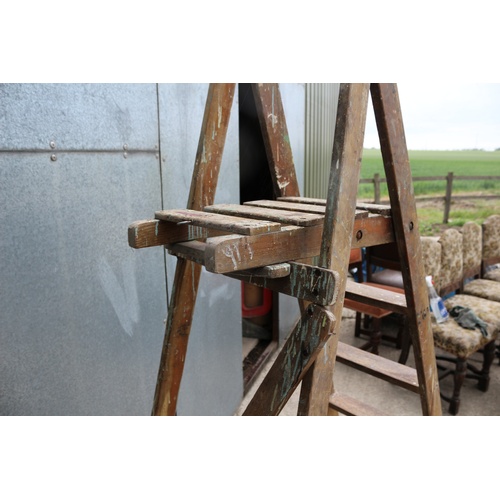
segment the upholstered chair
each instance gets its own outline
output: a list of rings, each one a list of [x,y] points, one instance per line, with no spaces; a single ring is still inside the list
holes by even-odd
[[[460,405],[460,393],[465,377],[478,379],[478,389],[487,392],[489,384],[489,371],[494,358],[495,348],[495,342],[500,329],[500,304],[489,300],[460,293],[463,275],[463,235],[455,229],[451,228],[445,231],[439,239],[441,253],[439,273],[433,278],[438,293],[445,298],[445,304],[449,312],[455,306],[460,306],[472,309],[479,319],[487,323],[486,336],[478,329],[469,329],[461,326],[451,316],[445,323],[437,323],[432,315],[431,322],[435,346],[445,352],[443,355],[436,353],[441,379],[448,375],[453,375],[454,383],[452,396],[441,393],[442,398],[449,403],[449,412],[453,415],[458,414]],[[478,352],[482,353],[482,366],[477,368],[470,357]],[[450,369],[450,364],[455,367]]]
[[[500,267],[492,269],[490,268],[500,263],[500,215],[491,215],[482,224],[483,239],[482,264],[482,278],[500,282]]]

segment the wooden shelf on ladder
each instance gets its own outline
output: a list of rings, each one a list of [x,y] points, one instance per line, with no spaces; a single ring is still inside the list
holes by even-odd
[[[153,415],[174,415],[201,268],[296,297],[300,301],[302,314],[245,411],[244,415],[278,415],[298,385],[302,383],[298,415],[324,415],[339,412],[349,415],[384,414],[383,409],[375,409],[349,395],[338,394],[333,386],[335,362],[340,362],[419,394],[423,415],[441,415],[441,405],[416,211],[397,89],[393,84],[341,84],[327,200],[300,197],[278,84],[252,84],[274,185],[276,200],[260,200],[238,205],[214,205],[213,201],[235,84],[211,84],[209,91],[187,209],[156,211],[155,219],[133,223],[129,228],[129,245],[135,248],[163,245],[178,259],[155,395]],[[337,341],[345,296],[407,315],[416,364],[415,370]],[[402,264],[405,295],[397,294],[349,282],[346,278],[351,248],[376,245],[397,241]],[[371,91],[391,202],[390,206],[356,203],[368,99]]]

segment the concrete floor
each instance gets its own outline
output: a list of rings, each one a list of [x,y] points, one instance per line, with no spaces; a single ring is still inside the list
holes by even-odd
[[[352,396],[376,407],[390,415],[399,416],[422,416],[419,396],[401,388],[363,373],[337,362],[335,370],[334,379],[335,387],[341,392]],[[472,379],[466,379],[461,391],[461,403],[459,416],[500,416],[500,366],[497,358],[491,368],[491,380],[488,392],[484,393],[477,389],[477,382]],[[367,340],[354,337],[354,315],[352,311],[344,310],[341,326],[340,340],[346,343],[357,346],[362,344]],[[276,352],[268,362],[244,398],[236,414],[241,415],[277,355]],[[279,416],[295,416],[297,412],[298,399],[300,391],[299,386]],[[380,355],[397,361],[400,351],[389,343],[383,342],[380,351]],[[440,382],[442,391],[448,394],[452,389],[452,377],[447,377]],[[384,329],[394,331],[397,325],[391,320],[384,322]],[[442,401],[443,416],[449,416],[447,402]],[[407,365],[414,367],[413,353],[411,350]]]

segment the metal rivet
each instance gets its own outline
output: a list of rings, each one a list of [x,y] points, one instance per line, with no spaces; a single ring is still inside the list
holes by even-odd
[[[56,161],[57,160],[57,156],[54,154],[51,155],[51,160],[54,161]]]
[[[128,149],[128,145],[126,144],[125,145],[124,143],[123,148],[125,151]]]
[[[50,142],[49,144],[52,149],[55,149],[56,145],[54,141],[50,141]]]
[[[127,156],[127,152],[124,152],[123,157],[126,158],[127,158],[128,154]]]

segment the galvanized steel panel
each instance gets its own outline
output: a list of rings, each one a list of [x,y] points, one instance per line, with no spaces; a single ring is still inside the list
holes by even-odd
[[[158,365],[163,323],[166,313],[164,259],[161,247],[137,252],[128,247],[126,232],[129,223],[153,213],[161,199],[157,160],[155,155],[140,153],[124,158],[122,154],[68,153],[59,155],[54,163],[42,153],[0,153],[0,187],[2,200],[0,254],[1,297],[0,302],[0,342],[1,348],[0,379],[0,413],[6,415],[103,415],[150,414],[157,372],[150,367]]]
[[[239,281],[209,273],[203,269],[202,273],[179,398],[178,415],[230,415],[236,410],[241,401],[243,393],[241,301]],[[164,209],[186,207],[209,84],[170,84],[159,86],[161,149]],[[238,107],[236,94],[233,106],[215,199],[217,203],[239,203]],[[174,276],[176,259],[168,255],[167,263],[168,275]],[[169,291],[172,284],[169,280]]]
[[[158,144],[157,89],[155,84],[0,84],[0,150],[121,150],[125,147],[131,150],[153,150]]]

